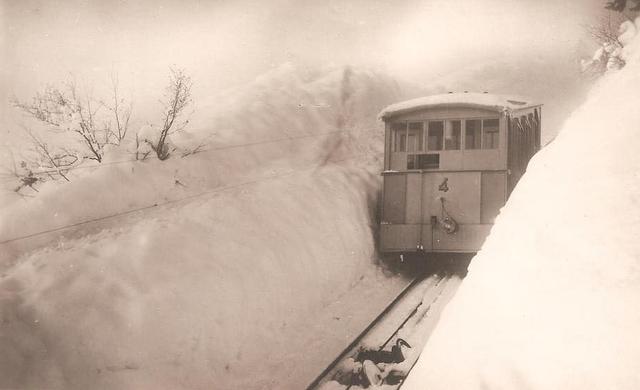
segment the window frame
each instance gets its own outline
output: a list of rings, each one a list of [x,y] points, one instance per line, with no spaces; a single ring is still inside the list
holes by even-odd
[[[396,121],[390,123],[391,139],[392,142],[391,149],[393,153],[407,153],[408,139],[408,121]],[[398,144],[398,139],[397,141],[398,135],[403,131],[400,129],[395,129],[393,126],[397,124],[404,124],[404,144],[402,148],[400,148],[405,150],[397,150],[396,147]]]
[[[491,117],[489,118],[483,118],[481,121],[481,146],[480,150],[499,150],[500,148],[500,118]],[[487,148],[486,149],[484,139],[485,141],[485,131],[484,122],[490,120],[496,120],[497,122],[497,128],[496,126],[497,131],[495,133],[497,134],[496,147],[494,148]]]
[[[425,140],[425,152],[441,152],[445,151],[444,147],[445,141],[445,134],[446,122],[448,119],[432,119],[424,121],[427,123],[425,135],[426,139]],[[429,149],[429,125],[433,122],[438,122],[442,123],[442,129],[441,142],[440,149]]]
[[[501,125],[500,116],[493,116],[489,117],[468,117],[463,119],[464,123],[464,127],[462,143],[463,148],[460,150],[499,150],[501,145]],[[467,149],[466,144],[466,121],[476,120],[480,121],[480,147],[472,149]],[[484,128],[484,120],[498,120],[497,129],[497,148],[489,148],[491,149],[485,147],[484,138],[485,131]]]
[[[406,143],[407,143],[405,148],[407,153],[415,153],[426,152],[425,137],[425,120],[414,120],[412,121],[406,121],[406,126],[407,132]],[[416,150],[412,151],[409,150],[409,136],[412,131],[417,131],[420,135],[419,139],[417,136],[418,143],[416,146]],[[416,129],[412,130],[411,125],[417,123],[421,124],[421,128],[418,130]]]
[[[464,132],[463,130],[464,135],[463,146],[464,146],[462,150],[472,150],[474,151],[479,150],[483,150],[482,147],[482,122],[484,118],[480,117],[468,117],[464,119]],[[480,123],[480,144],[478,148],[467,148],[467,122],[470,121],[479,121]]]
[[[467,151],[494,150],[500,150],[502,140],[501,119],[501,115],[491,116],[457,117],[434,119],[421,119],[405,120],[390,122],[389,126],[391,133],[391,142],[390,149],[392,153],[404,153],[408,155],[415,155],[416,163],[419,155],[427,153],[460,152]],[[446,134],[447,126],[451,126],[446,122],[460,121],[460,149],[446,149]],[[478,149],[468,149],[466,145],[467,139],[467,133],[466,131],[467,121],[477,120],[480,124],[480,144]],[[484,141],[485,135],[484,120],[497,120],[497,141],[496,148],[487,149]],[[429,148],[429,124],[432,122],[438,122],[442,123],[442,128],[441,149],[433,150]],[[422,136],[417,145],[418,149],[414,151],[409,151],[409,141],[410,123],[422,123]],[[398,135],[404,136],[403,150],[395,150],[398,143]],[[404,129],[395,129],[394,125],[402,124]],[[417,168],[412,169],[406,168],[409,170],[421,170]]]
[[[464,150],[464,146],[465,138],[464,140],[465,133],[464,128],[465,130],[465,123],[466,119],[462,118],[458,119],[456,118],[449,118],[444,120],[445,123],[443,135],[443,141],[444,147],[442,151],[452,152]],[[455,149],[446,149],[446,138],[447,122],[454,122],[456,121],[460,122],[459,148]]]

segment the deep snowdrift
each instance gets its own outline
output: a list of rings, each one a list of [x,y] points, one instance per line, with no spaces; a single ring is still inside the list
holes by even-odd
[[[15,203],[0,211],[0,240],[4,240],[155,204],[160,206],[65,230],[0,244],[0,388],[131,389],[277,388],[292,377],[292,367],[314,337],[309,326],[319,323],[325,306],[348,298],[349,290],[362,281],[385,279],[373,265],[373,213],[379,180],[376,158],[372,153],[382,136],[381,125],[375,122],[375,112],[398,97],[398,87],[390,80],[365,72],[339,70],[302,80],[293,73],[267,75],[255,84],[228,96],[210,118],[211,125],[195,132],[216,133],[211,148],[253,143],[249,146],[213,150],[184,158],[109,165],[77,171],[71,184],[43,187],[35,199]],[[324,134],[341,130],[338,137]]]
[[[111,151],[102,165],[82,167],[71,172],[72,181],[68,183],[47,182],[33,198],[2,202],[0,210],[0,241],[6,240],[143,207],[192,196],[215,188],[320,165],[325,162],[351,159],[370,162],[373,170],[383,144],[382,125],[376,121],[376,113],[382,107],[405,96],[394,80],[374,72],[348,69],[333,69],[307,74],[290,65],[284,65],[248,85],[214,98],[210,103],[202,103],[195,113],[188,133],[176,135],[173,143],[188,149],[204,139],[207,143],[202,153],[180,159],[180,150],[166,163],[155,160],[129,163],[133,156],[130,144]],[[0,252],[0,270],[26,250],[56,241],[56,235],[41,235],[28,240],[16,241],[4,246]]]
[[[640,119],[640,39],[626,39],[626,67],[617,73],[608,74],[591,93],[586,103],[571,116],[555,141],[535,156],[524,176],[501,213],[483,249],[473,260],[467,277],[453,300],[448,306],[403,389],[614,389],[640,389],[640,339],[637,334],[640,327],[640,159],[640,139],[638,135]]]
[[[64,248],[38,250],[2,277],[2,326],[0,368],[1,388],[194,388],[259,388],[289,371],[281,362],[297,357],[309,325],[322,310],[366,274],[374,246],[368,220],[367,197],[373,182],[369,175],[355,176],[354,169],[326,168],[310,175],[300,174],[266,183],[256,184],[150,215],[133,225],[106,230],[98,234],[65,242]]]

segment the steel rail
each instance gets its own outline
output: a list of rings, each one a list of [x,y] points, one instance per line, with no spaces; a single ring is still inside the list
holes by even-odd
[[[422,281],[427,276],[425,272],[422,272],[404,287],[400,293],[394,297],[374,319],[374,320],[361,331],[322,372],[305,388],[309,390],[315,389],[326,377],[362,340],[371,330],[375,326],[379,323],[384,316],[414,287]],[[394,332],[393,335],[384,343],[386,344],[398,331],[417,311],[418,304],[414,310],[410,314]],[[441,277],[436,283],[436,285],[440,283],[444,277]],[[380,348],[384,348],[383,344]]]

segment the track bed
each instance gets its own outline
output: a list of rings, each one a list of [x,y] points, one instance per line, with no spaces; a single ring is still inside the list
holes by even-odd
[[[419,276],[403,290],[359,336],[355,338],[347,347],[306,389],[350,389],[373,388],[396,389],[401,387],[404,379],[416,362],[423,347],[436,324],[439,316],[446,304],[452,297],[462,281],[462,277],[448,271],[438,272]],[[380,363],[369,361],[367,369],[363,369],[363,355],[357,356],[362,351],[389,351],[396,345],[399,338],[407,342],[412,348],[402,347],[404,361],[397,363]],[[373,380],[379,387],[366,377],[373,375]]]

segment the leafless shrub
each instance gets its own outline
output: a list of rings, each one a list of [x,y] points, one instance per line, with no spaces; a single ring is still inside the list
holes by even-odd
[[[606,17],[602,17],[597,24],[586,26],[587,32],[600,47],[591,59],[582,61],[582,73],[587,76],[596,78],[602,75],[608,70],[615,69],[619,69],[625,66],[625,61],[621,56],[622,44],[618,38],[620,25],[629,18],[623,13],[610,13]]]
[[[112,103],[108,104],[94,99],[89,92],[82,93],[73,79],[64,83],[62,88],[48,86],[41,92],[36,93],[30,102],[23,102],[13,98],[13,105],[37,121],[47,126],[51,133],[71,135],[79,141],[79,150],[70,150],[68,154],[79,158],[73,163],[78,163],[85,159],[102,162],[105,146],[110,145],[119,145],[126,136],[132,109],[132,105],[119,97],[118,81],[116,77],[112,77]],[[42,144],[34,143],[35,148],[42,152]],[[100,112],[101,108],[106,108],[111,114],[104,114]],[[39,139],[33,132],[29,131],[32,140]]]
[[[147,141],[160,160],[166,160],[174,149],[171,149],[167,142],[167,137],[178,132],[183,130],[190,121],[187,119],[183,119],[187,106],[192,102],[191,95],[192,80],[183,69],[170,68],[170,72],[169,83],[165,90],[165,94],[164,99],[160,101],[163,106],[163,122],[160,128],[157,140],[153,142],[148,140]]]
[[[27,128],[22,128],[30,139],[32,143],[32,148],[22,155],[20,163],[16,165],[15,156],[11,152],[12,164],[8,170],[9,177],[13,177],[17,186],[13,188],[13,191],[21,195],[26,195],[21,191],[28,188],[38,193],[37,185],[46,181],[62,179],[70,181],[67,175],[69,171],[80,158],[72,152],[64,148],[58,148],[50,146]]]

